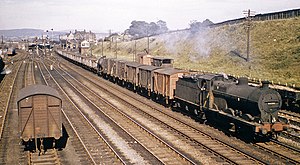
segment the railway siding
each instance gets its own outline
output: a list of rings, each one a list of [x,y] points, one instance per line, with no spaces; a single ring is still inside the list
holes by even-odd
[[[120,112],[116,113],[116,109],[115,109],[104,104],[108,104],[107,102],[103,104],[99,102],[99,98],[95,97],[95,93],[88,90],[83,90],[81,95],[84,95],[93,105],[86,107],[90,107],[94,106],[105,114],[105,117],[108,113],[109,119],[113,121],[128,133],[136,138],[133,142],[133,144],[139,144],[139,142],[144,141],[143,146],[150,150],[150,152],[157,156],[162,162],[167,163],[171,163],[180,162],[184,164],[189,164],[186,160],[181,157],[178,153],[174,152],[172,148],[166,144],[158,138],[154,136],[150,133],[146,134],[150,136],[145,136],[145,131],[148,132],[147,130],[129,119]],[[123,154],[128,155],[126,156],[132,157],[132,155],[135,155],[135,158],[131,158],[132,162],[137,160],[139,153],[134,154],[130,147],[124,150],[124,144],[127,146],[124,142],[122,146],[121,141],[114,141],[123,150]],[[85,109],[85,112],[89,114],[90,118],[96,118],[96,112],[88,112],[88,109]],[[110,138],[115,139],[116,135],[109,133],[114,131],[110,131],[106,129],[105,134],[111,134]],[[70,80],[73,84],[77,84],[76,89],[82,88],[82,85],[78,86],[78,82],[74,82],[74,80]],[[103,123],[105,126],[105,123],[100,122],[96,119],[95,123],[99,123],[103,130]],[[141,158],[139,162],[143,162]]]
[[[74,77],[80,81],[85,83],[85,84],[93,89],[96,93],[100,93],[100,95],[104,95],[102,97],[111,102],[121,109],[124,109],[124,106],[130,108],[126,108],[126,112],[124,111],[128,116],[131,116],[140,123],[143,123],[144,127],[155,129],[155,134],[160,134],[159,137],[164,137],[164,139],[169,138],[168,141],[173,142],[172,146],[176,146],[186,151],[188,150],[192,153],[189,155],[192,155],[203,161],[206,160],[208,155],[202,153],[209,153],[214,151],[209,149],[209,147],[213,147],[213,144],[221,146],[215,143],[213,139],[205,139],[210,140],[211,145],[205,147],[206,149],[201,148],[197,147],[193,149],[187,146],[195,146],[195,141],[190,142],[186,142],[187,136],[180,137],[172,136],[174,133],[174,131],[170,131],[168,127],[174,127],[174,125],[158,126],[162,124],[157,124],[157,121],[149,119],[147,116],[145,119],[145,114],[141,114],[140,109],[136,110],[131,109],[136,109],[137,105],[131,98],[130,101],[132,105],[133,103],[133,107],[128,105],[122,101],[121,102],[114,100],[118,97],[130,99],[124,94],[119,93],[114,95],[109,96],[105,94],[117,90],[112,88],[107,89],[107,87],[100,87],[105,89],[98,89],[99,87],[87,82],[79,76],[77,75],[82,73],[78,70],[76,70]],[[245,160],[245,156],[243,159],[239,158],[239,161],[236,157],[236,152],[235,155],[235,161],[239,162],[239,163],[243,162],[245,163],[248,159],[249,164],[249,157]],[[223,148],[224,157],[228,156],[228,148],[224,149],[224,145],[221,150],[217,150],[221,153]],[[191,136],[195,137],[200,136],[199,132],[195,132]],[[216,156],[209,155],[211,156],[220,161]],[[176,121],[169,121],[172,123],[179,123]],[[139,104],[138,107],[143,107],[143,105]],[[154,113],[152,108],[148,109]],[[203,138],[198,141],[204,140]],[[70,70],[68,67],[66,70]],[[111,114],[113,112],[107,112]],[[159,119],[166,117],[164,116]],[[87,76],[85,74],[85,79]],[[156,115],[161,115],[160,113]],[[209,141],[207,141],[207,146]],[[102,91],[105,90],[105,92]],[[147,112],[150,113],[152,112]],[[188,131],[190,130],[185,130]],[[209,151],[204,151],[207,150]]]
[[[123,98],[127,98],[129,96],[127,94],[127,97],[125,96],[121,96],[121,93],[120,95],[118,94],[117,93],[118,96]],[[75,70],[77,71],[75,72],[80,74],[80,71],[79,70],[81,69]],[[111,90],[110,88],[108,89],[106,88],[108,87],[103,88],[106,90]],[[87,78],[87,74],[83,74],[86,75],[83,77]],[[128,93],[129,92],[125,92],[122,88],[122,90],[124,93]],[[97,87],[93,87],[93,89],[99,88]],[[76,79],[79,79],[77,80],[81,79],[77,77]],[[76,78],[77,74],[76,73],[76,76],[74,75]],[[145,107],[143,106],[138,106],[141,107]],[[85,86],[89,86],[91,85],[87,85]],[[83,80],[81,80],[81,81],[85,81]],[[102,80],[101,82],[103,83]],[[97,81],[99,81],[98,79]],[[96,82],[95,80],[94,82]],[[114,86],[113,84],[112,86]],[[113,96],[112,98],[114,98]],[[114,100],[113,102],[115,102]]]

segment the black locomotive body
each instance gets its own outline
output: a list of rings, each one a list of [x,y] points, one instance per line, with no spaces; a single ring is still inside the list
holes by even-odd
[[[173,105],[176,108],[184,109],[194,117],[205,119],[211,122],[219,124],[229,130],[241,134],[249,132],[266,135],[282,131],[286,127],[279,120],[277,115],[282,103],[280,95],[274,90],[268,88],[267,84],[265,84],[261,87],[253,87],[248,85],[247,78],[243,78],[237,79],[218,74],[217,75],[211,74],[206,75],[198,75],[186,76],[179,79],[176,85],[175,98]]]

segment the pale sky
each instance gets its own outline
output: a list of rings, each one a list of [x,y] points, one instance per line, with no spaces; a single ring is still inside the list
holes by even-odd
[[[47,30],[54,29],[54,31],[82,29],[91,30],[94,32],[108,32],[110,29],[114,32],[121,32],[129,28],[133,20],[151,22],[156,22],[160,20],[166,21],[168,28],[172,30],[187,28],[192,20],[202,21],[208,18],[215,23],[232,19],[243,17],[243,10],[252,9],[256,14],[300,8],[300,0],[84,0],[8,0],[0,0],[0,30],[8,29],[33,28]]]

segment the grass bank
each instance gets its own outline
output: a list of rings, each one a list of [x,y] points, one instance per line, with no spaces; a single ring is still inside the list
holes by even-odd
[[[253,77],[259,79],[291,84],[294,84],[300,88],[300,18],[292,18],[294,19],[267,21],[253,22],[251,27],[250,36],[250,52],[249,56],[250,61],[246,62],[246,46],[247,41],[245,24],[227,25],[219,27],[205,29],[193,35],[188,31],[182,31],[150,37],[150,54],[157,56],[165,56],[175,58],[175,67],[184,69],[203,70],[213,72],[221,72],[235,75]],[[117,45],[114,43],[104,42],[104,54],[110,57],[116,57],[133,61],[136,47],[136,52],[141,52],[147,49],[147,38],[143,38],[135,41],[118,41]],[[97,46],[93,48],[93,53],[99,56],[102,54],[102,47],[100,42]]]

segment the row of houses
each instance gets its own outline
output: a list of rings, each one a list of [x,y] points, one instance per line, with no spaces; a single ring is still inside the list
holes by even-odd
[[[75,30],[74,34],[71,30],[69,33],[68,33],[59,37],[60,42],[63,47],[74,49],[80,48],[80,43],[84,41],[84,43],[88,42],[88,43],[92,44],[97,42],[96,35],[97,34],[90,32],[92,31],[87,32],[86,30],[82,31]]]

